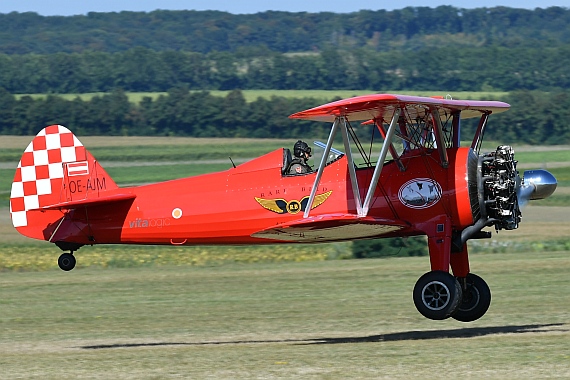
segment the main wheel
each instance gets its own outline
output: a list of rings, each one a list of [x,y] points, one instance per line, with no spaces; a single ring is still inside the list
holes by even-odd
[[[76,263],[76,258],[70,253],[64,253],[59,256],[58,261],[59,268],[65,271],[69,271],[73,269],[75,267]]]
[[[466,278],[466,283],[467,287],[463,292],[463,298],[458,307],[456,312],[452,317],[458,321],[469,322],[479,319],[485,314],[489,307],[491,302],[491,292],[486,282],[480,277],[474,274],[469,273]]]
[[[413,295],[414,302],[417,309],[422,315],[429,319],[436,320],[442,320],[447,318],[454,314],[462,298],[462,292],[461,287],[455,277],[448,273],[443,271],[431,271],[419,278],[414,288]]]

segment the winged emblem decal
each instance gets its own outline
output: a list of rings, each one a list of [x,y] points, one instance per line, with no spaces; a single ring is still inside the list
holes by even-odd
[[[282,198],[276,199],[266,199],[255,197],[255,199],[260,205],[266,209],[274,212],[279,214],[283,214],[287,213],[292,214],[296,214],[306,209],[309,200],[309,196],[306,196],[300,200],[294,200],[288,201]],[[313,209],[325,202],[332,192],[332,190],[325,193],[320,194],[316,195],[311,209]]]

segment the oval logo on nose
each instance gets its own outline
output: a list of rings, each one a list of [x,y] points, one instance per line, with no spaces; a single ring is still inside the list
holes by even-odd
[[[436,204],[441,199],[442,191],[441,186],[434,180],[427,178],[416,178],[405,183],[401,186],[398,195],[400,202],[409,208],[420,209],[428,208]]]

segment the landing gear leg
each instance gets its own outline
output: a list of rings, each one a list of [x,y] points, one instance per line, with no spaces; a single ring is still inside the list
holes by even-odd
[[[69,271],[73,269],[75,267],[76,263],[76,259],[73,254],[73,250],[69,253],[64,253],[59,256],[58,261],[59,268],[65,271]]]
[[[424,317],[434,320],[443,320],[453,315],[456,311],[462,299],[462,289],[459,283],[454,276],[449,273],[451,257],[451,222],[449,218],[442,216],[433,219],[427,227],[425,232],[428,236],[428,244],[430,259],[431,271],[423,275],[417,282],[414,287],[413,296],[414,303],[417,309]]]
[[[491,293],[489,287],[483,279],[476,275],[470,272],[467,245],[464,243],[462,248],[451,254],[451,266],[454,274],[461,285],[463,296],[455,314],[452,317],[458,321],[469,322],[479,319],[484,315],[490,306],[491,298]]]

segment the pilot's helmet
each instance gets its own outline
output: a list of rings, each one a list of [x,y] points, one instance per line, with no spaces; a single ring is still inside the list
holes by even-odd
[[[311,149],[308,145],[308,144],[300,140],[299,140],[295,143],[294,148],[294,156],[299,157],[304,157],[303,153],[307,153],[310,158],[311,154]]]

